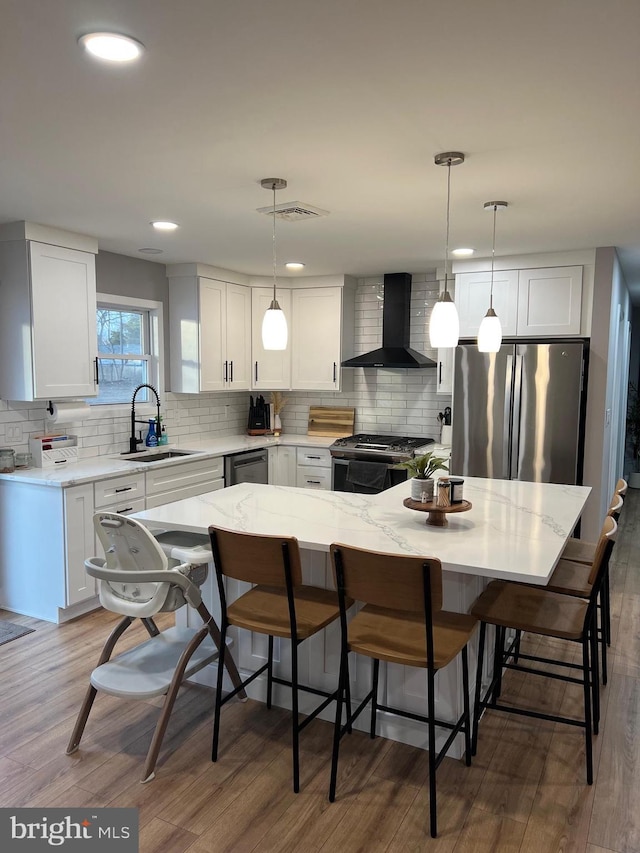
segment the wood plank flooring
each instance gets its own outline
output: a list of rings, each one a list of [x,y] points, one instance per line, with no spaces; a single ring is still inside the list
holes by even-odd
[[[211,764],[212,690],[196,686],[184,687],[174,710],[153,782],[142,786],[139,780],[160,701],[130,703],[100,694],[90,717],[80,750],[71,757],[64,753],[93,665],[116,616],[99,611],[60,627],[4,612],[0,616],[36,628],[35,632],[0,647],[0,806],[136,806],[140,809],[141,853],[269,852],[409,853],[428,850],[445,853],[636,853],[640,848],[640,493],[629,491],[611,569],[613,630],[609,684],[602,691],[602,729],[594,741],[595,784],[585,785],[583,732],[557,724],[488,712],[481,722],[478,753],[471,768],[447,758],[439,770],[439,838],[428,836],[428,797],[426,752],[356,732],[342,744],[338,799],[331,805],[327,799],[332,726],[316,720],[301,735],[301,794],[292,793],[289,713],[253,702],[228,704],[223,710],[220,761]],[[509,672],[503,694],[517,694],[569,713],[580,713],[582,695],[576,686],[544,681]],[[529,648],[548,648],[554,642],[529,638]]]

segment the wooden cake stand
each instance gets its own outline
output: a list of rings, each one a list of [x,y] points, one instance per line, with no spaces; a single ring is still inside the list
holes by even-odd
[[[439,506],[434,502],[428,502],[424,503],[409,498],[403,499],[403,505],[408,508],[414,510],[428,513],[426,521],[427,525],[442,527],[448,526],[447,514],[465,512],[472,508],[471,502],[464,500],[459,503],[452,504],[448,506]]]

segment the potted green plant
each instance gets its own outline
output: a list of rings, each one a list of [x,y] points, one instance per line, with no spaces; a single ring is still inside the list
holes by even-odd
[[[413,500],[421,500],[424,492],[426,496],[427,501],[432,501],[434,492],[434,480],[430,477],[439,470],[448,471],[448,464],[446,458],[436,456],[433,452],[430,451],[398,464],[398,467],[405,468],[409,472],[409,476],[413,478],[411,482],[411,496]]]
[[[630,473],[629,482],[629,486],[633,488],[640,488],[640,471],[638,470],[640,466],[640,392],[637,385],[630,382],[627,405],[626,430],[627,441],[628,447],[630,447],[634,462],[634,471]]]

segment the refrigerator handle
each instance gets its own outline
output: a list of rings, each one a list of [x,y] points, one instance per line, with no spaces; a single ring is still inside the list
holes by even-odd
[[[513,381],[513,356],[509,354],[506,358],[505,381],[504,406],[504,420],[505,428],[508,434],[508,426],[510,422],[512,407]],[[503,464],[502,466],[503,476],[507,478],[511,476],[511,465],[510,454],[511,442],[506,439],[503,444]]]
[[[511,479],[518,479],[521,411],[521,403],[523,360],[523,355],[515,355],[515,378],[513,388],[513,408],[511,426],[511,463],[509,475]]]

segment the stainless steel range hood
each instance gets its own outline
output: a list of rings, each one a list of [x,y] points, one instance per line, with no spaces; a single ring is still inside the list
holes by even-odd
[[[407,273],[397,273],[384,275],[383,331],[381,347],[365,354],[341,362],[343,367],[406,368],[435,368],[437,363],[409,346],[410,330],[411,275]]]

